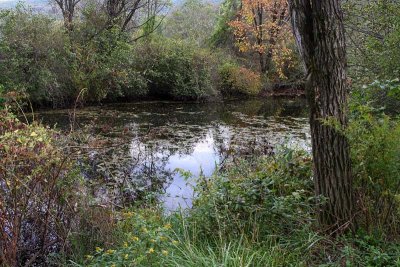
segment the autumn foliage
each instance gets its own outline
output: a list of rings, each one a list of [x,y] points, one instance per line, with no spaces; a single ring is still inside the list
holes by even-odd
[[[261,72],[266,73],[273,65],[279,76],[284,78],[283,67],[290,65],[293,51],[289,48],[288,44],[292,41],[292,37],[289,20],[288,5],[286,0],[242,0],[242,6],[235,19],[228,24],[233,29],[236,40],[236,44],[240,52],[250,52],[258,54],[260,62],[260,66]]]
[[[58,142],[60,137],[56,132],[36,124],[29,125],[20,121],[6,110],[0,110],[0,257],[0,266],[30,266],[44,262],[48,254],[60,251],[65,248],[67,238],[73,225],[73,221],[79,197],[72,162],[66,155]]]
[[[231,96],[238,95],[245,95],[252,96],[257,95],[260,91],[262,86],[261,81],[260,75],[246,68],[237,66],[233,64],[227,63],[222,66],[219,70],[220,80],[220,84],[221,92],[225,95]]]

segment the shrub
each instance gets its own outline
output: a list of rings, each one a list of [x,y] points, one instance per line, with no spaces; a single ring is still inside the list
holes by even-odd
[[[0,112],[0,231],[1,235],[0,250],[0,261],[8,266],[16,266],[38,264],[42,264],[46,261],[46,257],[49,253],[62,251],[65,247],[68,235],[74,224],[76,210],[80,197],[78,174],[72,162],[60,147],[61,137],[56,132],[37,124],[28,125],[21,122],[5,109]]]
[[[351,145],[351,152],[355,177],[355,181],[359,207],[362,212],[360,220],[368,231],[372,230],[385,232],[391,235],[400,234],[400,230],[398,223],[400,216],[400,127],[399,121],[382,114],[375,109],[368,106],[354,106],[352,112],[352,117],[347,133],[349,137]]]
[[[354,89],[353,92],[354,103],[356,101],[355,105],[364,105],[369,104],[376,108],[382,108],[386,113],[391,115],[400,114],[400,83],[399,79],[389,80],[381,81],[377,80],[372,83],[368,85],[364,85],[363,87]]]
[[[140,73],[134,69],[134,59],[132,53],[133,48],[129,41],[127,36],[117,27],[102,31],[91,39],[84,38],[89,30],[83,21],[79,31],[74,34],[79,35],[72,40],[73,44],[69,49],[70,56],[66,58],[70,63],[71,66],[68,79],[71,80],[71,86],[77,91],[74,95],[78,95],[80,89],[85,89],[84,100],[91,102],[96,102],[108,99],[114,100],[122,97],[133,98],[147,95],[148,89],[146,81]]]
[[[0,11],[0,56],[2,59],[0,66],[0,78],[6,90],[26,92],[35,102],[40,103],[56,100],[61,96],[59,94],[60,90],[59,78],[54,71],[55,64],[56,64],[60,74],[67,70],[64,60],[59,60],[66,56],[64,49],[65,36],[56,23],[55,19],[45,15],[35,13],[28,8],[19,5],[15,10],[4,10]],[[64,88],[63,96],[70,94],[70,88]]]
[[[171,247],[175,245],[175,241],[170,239],[171,231],[171,224],[165,222],[161,214],[157,210],[145,209],[137,212],[127,211],[121,213],[122,219],[117,226],[117,231],[123,235],[121,245],[112,249],[104,249],[98,246],[95,250],[94,255],[86,255],[85,266],[164,266],[163,263],[170,252]]]
[[[50,16],[38,14],[23,6],[19,6],[14,10],[6,10],[0,11],[0,56],[2,60],[0,67],[0,78],[6,91],[17,91],[26,93],[32,102],[39,105],[67,106],[74,102],[80,94],[80,100],[92,102],[123,97],[133,98],[147,94],[147,83],[143,76],[133,68],[134,59],[132,53],[132,46],[129,42],[127,35],[118,28],[104,29],[95,34],[93,32],[93,25],[89,25],[90,21],[76,21],[74,34],[67,34],[64,30],[63,26]]]
[[[248,162],[244,162],[229,167],[226,173],[214,176],[210,179],[200,179],[197,189],[198,196],[194,202],[194,206],[190,213],[197,221],[200,233],[204,235],[213,235],[216,231],[222,236],[239,236],[243,234],[249,234],[253,241],[271,234],[295,231],[301,225],[309,223],[311,211],[310,209],[313,193],[311,175],[311,160],[302,152],[288,150],[272,157],[265,158],[253,165]]]
[[[148,81],[151,96],[162,96],[180,100],[191,99],[195,100],[215,95],[216,93],[211,79],[212,73],[213,58],[210,52],[206,51],[182,41],[176,41],[159,37],[139,43],[134,51],[136,60],[136,70],[143,74]]]
[[[242,95],[247,95],[251,96],[258,95],[261,90],[261,80],[260,75],[248,69],[236,65],[231,63],[226,63],[219,68],[220,81],[219,85],[221,91],[223,95],[229,96]]]

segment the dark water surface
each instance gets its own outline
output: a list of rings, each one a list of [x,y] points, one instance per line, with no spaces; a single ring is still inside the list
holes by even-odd
[[[115,104],[79,109],[76,113],[76,123],[78,128],[89,124],[98,128],[99,132],[111,138],[128,129],[132,133],[129,148],[124,152],[134,163],[129,170],[129,179],[138,181],[144,188],[150,186],[154,179],[161,180],[166,194],[162,197],[167,210],[173,210],[180,206],[185,207],[190,206],[193,193],[192,186],[193,181],[185,180],[179,172],[174,172],[177,168],[189,171],[195,176],[201,173],[209,177],[218,165],[228,158],[230,154],[240,153],[246,155],[250,155],[254,153],[262,153],[280,144],[284,144],[308,149],[310,142],[306,104],[305,99],[271,99],[235,100],[223,103],[189,103],[154,101],[150,101],[122,104]],[[39,112],[37,115],[45,124],[63,129],[69,129],[71,111],[63,110]]]

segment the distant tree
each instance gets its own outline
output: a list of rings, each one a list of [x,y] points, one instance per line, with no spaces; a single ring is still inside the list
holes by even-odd
[[[239,50],[243,52],[256,52],[259,57],[261,72],[265,73],[272,64],[273,60],[281,60],[285,57],[282,55],[289,53],[287,44],[290,39],[290,29],[288,11],[288,5],[286,0],[242,0],[241,8],[237,15],[236,19],[228,24],[233,28]]]
[[[60,9],[61,10],[64,21],[64,25],[65,27],[68,31],[72,31],[73,29],[73,20],[77,6],[81,0],[54,0]]]
[[[153,30],[160,25],[155,23],[155,19],[158,14],[164,9],[166,5],[166,1],[152,0],[105,0],[103,5],[108,19],[106,27],[111,28],[115,26],[119,26],[122,31],[129,31],[140,28],[143,26],[146,26],[148,31],[150,25]]]
[[[177,39],[187,40],[195,43],[200,46],[205,44],[211,35],[215,25],[217,14],[217,9],[216,5],[199,0],[187,0],[173,10],[164,23],[163,32],[165,36]]]
[[[342,131],[347,126],[347,98],[348,92],[346,70],[346,55],[345,36],[343,22],[343,14],[340,0],[290,0],[291,17],[296,40],[303,59],[307,74],[307,83],[306,87],[310,108],[310,119],[314,173],[313,172],[316,195],[324,198],[318,207],[318,216],[320,224],[324,229],[337,233],[342,232],[352,226],[354,209],[350,155],[348,140]]]
[[[224,0],[220,5],[216,23],[215,27],[213,31],[210,39],[210,43],[215,46],[227,46],[231,48],[231,44],[233,43],[232,34],[232,30],[228,23],[233,19],[234,19],[241,5],[240,0]]]

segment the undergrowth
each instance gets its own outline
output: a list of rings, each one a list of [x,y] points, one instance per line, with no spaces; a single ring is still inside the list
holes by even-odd
[[[252,162],[244,161],[229,168],[225,172],[217,174],[209,178],[199,177],[196,188],[197,196],[191,209],[178,211],[167,216],[162,208],[142,209],[132,208],[121,213],[121,218],[116,231],[123,236],[119,245],[109,249],[98,248],[93,254],[87,256],[84,262],[73,264],[80,266],[400,266],[400,247],[395,240],[389,240],[382,232],[370,233],[361,228],[357,233],[347,235],[336,239],[318,232],[314,220],[313,207],[316,199],[313,194],[310,156],[305,152],[282,149],[273,156],[262,158]]]

